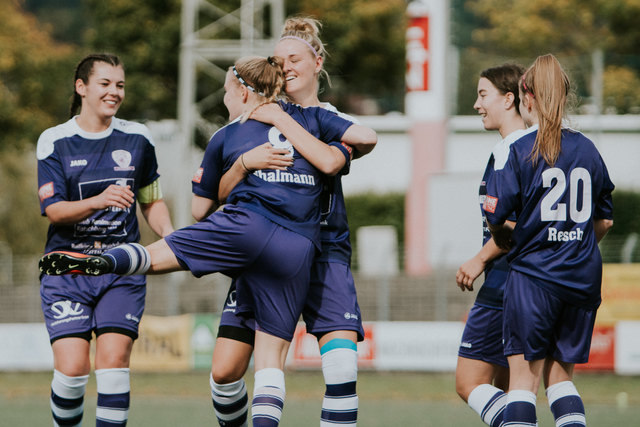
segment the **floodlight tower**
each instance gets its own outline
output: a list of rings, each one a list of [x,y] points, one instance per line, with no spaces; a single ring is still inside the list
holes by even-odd
[[[208,120],[202,112],[223,103],[224,90],[223,86],[228,65],[238,58],[251,54],[266,56],[271,54],[284,21],[284,9],[283,0],[241,0],[240,8],[232,11],[223,10],[219,5],[206,0],[182,0],[181,44],[179,72],[178,119],[180,125],[181,139],[177,155],[181,157],[183,179],[189,180],[194,171],[189,163],[194,142],[196,128],[200,130],[206,135],[210,135],[217,129],[217,125]],[[190,221],[190,194],[181,194],[178,204],[175,214],[175,222],[177,226],[187,225]],[[198,85],[207,80],[211,87],[218,88],[200,99],[196,99],[198,92]],[[238,38],[229,38],[223,34],[237,34]]]

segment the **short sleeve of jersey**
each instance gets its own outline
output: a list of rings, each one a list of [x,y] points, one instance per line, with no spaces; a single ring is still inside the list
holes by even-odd
[[[517,207],[520,203],[521,195],[517,159],[514,150],[512,149],[507,162],[503,169],[495,171],[489,179],[487,183],[487,193],[483,205],[483,209],[488,222],[491,224],[502,224],[505,220],[514,218],[517,213]]]
[[[159,178],[157,156],[156,158],[155,147],[151,135],[145,125],[139,125],[144,127],[144,132],[141,134],[149,141],[145,145],[143,154],[144,158],[142,175],[140,179],[140,188],[146,187],[151,184]]]
[[[45,216],[45,209],[50,205],[57,202],[68,200],[66,181],[64,174],[64,169],[55,148],[54,144],[56,137],[52,128],[42,133],[38,141],[38,148],[39,152],[37,165],[38,177],[38,193],[42,215]],[[46,151],[46,153],[41,155],[41,151]]]
[[[593,219],[613,219],[613,203],[611,194],[615,187],[610,178],[606,166],[601,158],[600,160],[602,164],[603,182],[601,191],[596,201]]]
[[[344,134],[349,127],[353,125],[353,123],[338,116],[338,115],[323,108],[317,107],[314,109],[320,126],[321,136],[320,140],[327,141],[341,141]]]
[[[192,190],[193,194],[213,200],[218,203],[218,193],[220,181],[224,172],[223,148],[225,129],[223,128],[214,134],[206,147],[202,162],[199,168],[196,172],[192,180]]]

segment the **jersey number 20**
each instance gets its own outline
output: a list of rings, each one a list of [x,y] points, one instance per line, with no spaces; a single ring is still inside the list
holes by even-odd
[[[545,170],[542,174],[543,188],[551,188],[541,201],[541,221],[567,221],[567,207],[565,203],[557,203],[565,192],[567,184],[565,174],[563,170],[558,168],[552,168]],[[581,223],[591,219],[591,177],[589,171],[583,168],[576,168],[570,171],[569,182],[569,216],[572,221],[576,223]],[[582,200],[581,207],[578,209],[578,196],[580,189],[580,183],[582,183]]]

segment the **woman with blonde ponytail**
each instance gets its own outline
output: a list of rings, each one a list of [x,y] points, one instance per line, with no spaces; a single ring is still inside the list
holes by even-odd
[[[587,362],[596,313],[601,300],[602,262],[598,244],[613,224],[613,210],[611,194],[614,188],[605,165],[594,144],[581,133],[561,126],[571,82],[555,57],[550,55],[539,56],[520,81],[520,114],[532,131],[512,144],[506,164],[487,183],[487,194],[483,208],[496,245],[508,250],[509,271],[505,291],[503,339],[510,372],[509,390],[503,418],[504,425],[536,425],[536,396],[541,378],[547,387],[546,394],[557,426],[586,426],[584,405],[572,381],[574,364]],[[505,225],[505,219],[514,211],[518,214],[515,228]]]
[[[102,256],[86,257],[63,252],[48,253],[40,261],[41,272],[48,275],[75,274],[102,275],[112,273],[119,275],[160,274],[178,270],[190,270],[196,277],[220,271],[235,280],[235,312],[249,320],[255,327],[254,353],[255,383],[253,406],[253,427],[278,425],[284,403],[285,392],[283,368],[287,352],[307,296],[311,266],[320,243],[320,196],[323,185],[323,173],[343,168],[349,160],[350,152],[344,144],[375,144],[377,137],[373,130],[352,123],[322,108],[305,108],[285,102],[272,102],[281,96],[285,83],[281,60],[277,58],[248,57],[240,59],[226,72],[224,102],[229,112],[230,123],[218,130],[212,137],[205,151],[203,160],[193,179],[192,212],[200,222],[176,231],[149,246],[124,245],[105,251]],[[222,175],[232,169],[244,177],[230,192],[222,209],[216,210],[220,204],[218,194]],[[246,401],[229,404],[243,417],[225,420],[226,426],[241,426],[247,424]],[[252,119],[258,108],[274,110],[276,126]],[[327,171],[313,165],[317,162],[322,163]],[[268,155],[252,157],[256,152]],[[227,388],[221,394],[231,395]]]
[[[326,173],[323,196],[322,217],[320,232],[321,251],[314,261],[311,273],[311,283],[303,314],[307,332],[314,335],[318,341],[326,387],[320,417],[320,426],[356,427],[358,414],[358,397],[356,392],[357,372],[357,342],[364,340],[364,330],[353,276],[350,269],[351,255],[350,235],[341,181],[342,174],[328,164],[323,164],[319,155],[296,145],[293,139],[289,138],[297,149],[317,167]],[[254,338],[253,326],[235,313],[235,283],[232,283],[222,314],[213,355],[211,381],[212,398],[217,418],[221,425],[243,417],[234,404],[248,400],[243,378],[251,358]],[[324,78],[331,84],[323,65],[327,54],[319,33],[322,23],[310,17],[293,17],[286,20],[274,53],[283,60],[283,69],[286,81],[286,97],[302,107],[321,107],[353,122],[354,118],[340,112],[330,104],[319,100],[318,96],[320,79]],[[272,123],[286,135],[282,122],[286,115],[269,105],[257,109],[252,118]],[[242,171],[241,167],[229,171],[222,179],[219,195],[222,201],[234,185],[245,176],[232,176],[233,170]],[[376,144],[372,143],[343,145],[357,158],[369,153]],[[253,150],[243,156],[250,166],[263,154]]]

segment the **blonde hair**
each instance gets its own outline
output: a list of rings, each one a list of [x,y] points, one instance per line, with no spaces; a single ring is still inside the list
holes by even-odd
[[[244,113],[240,122],[245,122],[249,117],[253,111],[261,105],[278,100],[283,94],[286,81],[283,69],[283,59],[276,56],[265,57],[255,56],[249,56],[238,59],[229,71],[235,74],[235,80],[238,85],[244,85],[257,94],[260,98],[260,102],[250,111]]]
[[[322,27],[322,23],[314,18],[299,16],[288,18],[285,22],[281,35],[280,34],[281,39],[289,37],[301,39],[312,47],[315,52],[315,56],[323,58],[323,66],[319,74],[319,78],[321,76],[325,77],[330,86],[330,79],[328,74],[324,68],[324,61],[327,55],[327,52],[323,43],[319,36],[320,30]]]
[[[540,156],[551,166],[555,165],[561,150],[562,126],[562,121],[566,114],[565,109],[570,89],[570,79],[555,56],[550,54],[538,57],[525,73],[520,83],[520,88],[523,93],[529,93],[536,107],[539,128],[531,155],[531,159],[534,165]]]

